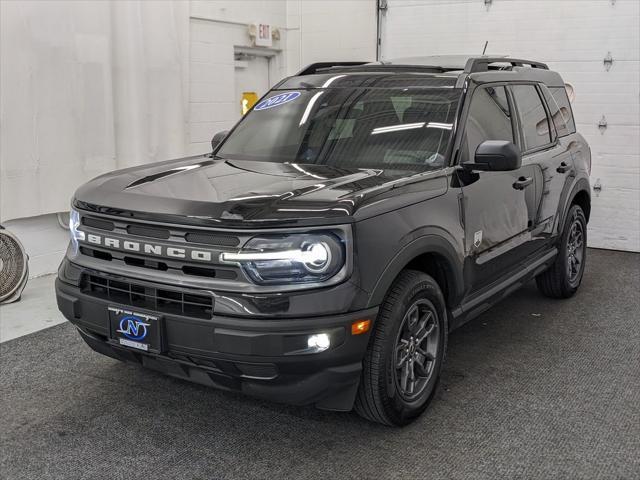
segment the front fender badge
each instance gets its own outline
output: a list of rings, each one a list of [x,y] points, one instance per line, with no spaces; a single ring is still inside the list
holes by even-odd
[[[477,248],[481,245],[482,241],[482,238],[483,234],[482,230],[478,230],[480,231],[476,231],[474,235],[474,247]]]

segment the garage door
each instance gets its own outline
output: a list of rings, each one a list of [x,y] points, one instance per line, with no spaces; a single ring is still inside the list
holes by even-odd
[[[640,2],[636,0],[561,0],[536,2],[512,0],[476,0],[424,1],[390,0],[381,15],[381,59],[417,55],[481,53],[487,40],[489,54],[504,54],[543,61],[562,74],[565,80],[573,85],[575,93],[573,106],[578,128],[591,144],[593,162],[591,183],[594,188],[589,236],[589,246],[634,251],[640,251],[640,52]]]

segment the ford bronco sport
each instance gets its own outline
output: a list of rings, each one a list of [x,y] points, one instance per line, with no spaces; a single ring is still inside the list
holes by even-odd
[[[370,420],[391,425],[405,425],[422,413],[433,397],[444,360],[448,333],[534,278],[543,295],[567,299],[577,291],[585,268],[587,224],[590,211],[590,149],[576,129],[562,77],[536,61],[483,57],[424,57],[374,63],[317,63],[277,84],[231,131],[214,135],[211,154],[130,168],[103,175],[78,188],[72,201],[70,247],[59,269],[56,287],[58,306],[92,349],[117,359],[134,362],[188,380],[281,402],[344,411],[353,409]]]

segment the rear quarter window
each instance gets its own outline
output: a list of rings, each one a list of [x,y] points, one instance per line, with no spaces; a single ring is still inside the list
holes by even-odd
[[[546,86],[540,84],[540,88],[544,97],[549,111],[550,117],[552,121],[558,136],[562,137],[569,134],[567,126],[565,121],[564,116],[560,108]]]
[[[548,89],[559,108],[566,127],[566,131],[564,134],[559,131],[557,133],[561,136],[571,134],[576,132],[576,127],[570,103],[565,87],[549,87]]]

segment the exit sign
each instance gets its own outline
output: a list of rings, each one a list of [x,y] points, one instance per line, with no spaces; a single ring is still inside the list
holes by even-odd
[[[271,47],[272,43],[271,26],[267,24],[257,24],[255,41],[255,45],[258,46]]]

